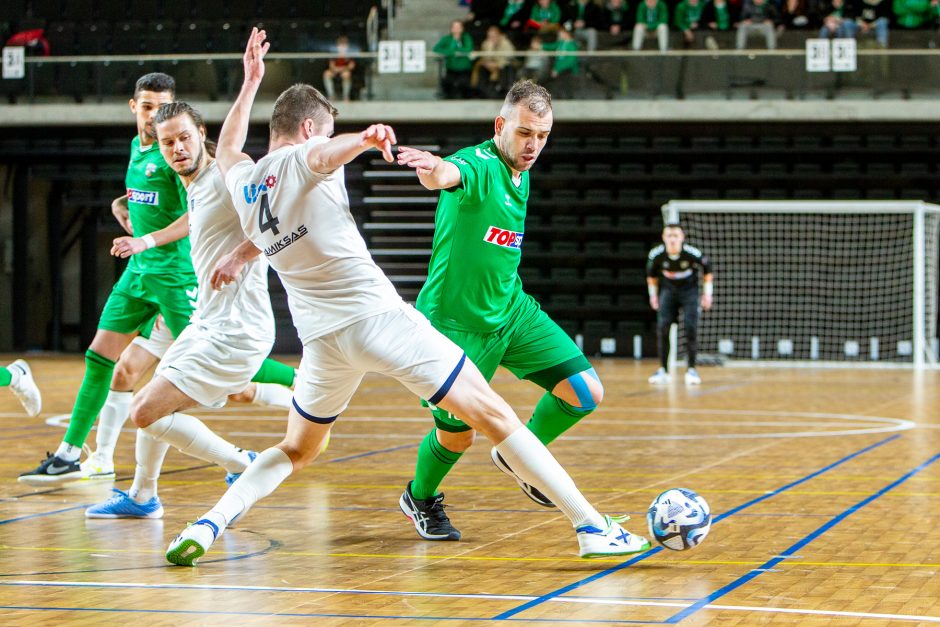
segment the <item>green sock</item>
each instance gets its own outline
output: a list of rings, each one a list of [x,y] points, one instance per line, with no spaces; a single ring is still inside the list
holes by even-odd
[[[418,451],[415,474],[411,487],[411,495],[418,500],[424,500],[436,495],[439,485],[463,453],[449,451],[437,440],[436,429],[432,429],[422,441]]]
[[[253,382],[262,383],[273,383],[289,387],[294,384],[295,371],[293,367],[270,358],[266,358],[257,373],[252,379]]]
[[[581,411],[550,393],[546,392],[538,403],[530,420],[526,425],[539,440],[546,446],[594,410]]]
[[[9,386],[11,382],[12,376],[9,370],[5,367],[0,367],[0,387],[4,387]]]
[[[76,447],[81,448],[107,398],[115,362],[88,349],[85,355],[86,371],[74,405],[68,429],[64,439],[66,443]]]

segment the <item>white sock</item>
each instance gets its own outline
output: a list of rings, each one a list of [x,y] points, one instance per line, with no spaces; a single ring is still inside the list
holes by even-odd
[[[575,527],[587,524],[591,524],[603,529],[605,525],[604,519],[580,492],[568,474],[546,448],[529,429],[523,427],[516,430],[495,447],[506,461],[515,474],[544,493],[569,519]]]
[[[256,387],[255,396],[253,400],[254,403],[285,408],[290,408],[293,395],[293,391],[289,388],[278,384],[266,383],[256,383]]]
[[[73,446],[62,440],[54,455],[65,461],[71,462],[72,461],[77,461],[80,457],[82,448]]]
[[[96,452],[101,455],[105,455],[109,459],[113,458],[114,450],[122,429],[129,415],[130,406],[134,392],[126,392],[111,390],[99,415],[96,436]]]
[[[11,387],[16,386],[19,382],[21,377],[24,373],[22,369],[16,365],[10,365],[6,367],[7,371],[9,372],[11,377],[10,384]]]
[[[142,504],[157,495],[157,483],[165,456],[170,446],[167,442],[160,441],[152,437],[142,429],[138,429],[136,439],[136,464],[134,482],[128,492],[130,498]]]
[[[148,434],[177,448],[182,452],[202,460],[214,463],[223,467],[229,472],[242,473],[250,462],[247,452],[236,447],[213,432],[202,422],[193,416],[177,412],[158,420],[144,429]]]
[[[258,501],[272,493],[294,470],[289,457],[281,449],[274,447],[261,452],[213,508],[203,516],[217,525],[220,533],[237,517],[243,514]]]

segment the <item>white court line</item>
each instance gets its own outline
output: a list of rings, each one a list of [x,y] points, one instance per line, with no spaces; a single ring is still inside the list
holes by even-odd
[[[540,597],[524,595],[468,594],[356,589],[213,585],[124,583],[102,582],[47,582],[30,580],[0,582],[0,586],[20,586],[98,588],[177,589],[233,591],[296,592],[332,594],[373,595],[436,598],[470,598],[474,599],[530,601]],[[720,605],[710,604],[701,609],[747,612],[755,612],[860,618],[913,621],[940,623],[940,617],[897,614],[884,614],[876,613],[754,606]],[[559,596],[548,599],[547,602],[617,606],[687,608],[689,603],[678,602]]]

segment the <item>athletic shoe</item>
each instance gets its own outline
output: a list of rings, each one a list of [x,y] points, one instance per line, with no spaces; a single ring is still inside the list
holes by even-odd
[[[113,459],[101,452],[95,451],[80,464],[82,478],[86,480],[115,480],[115,473]]]
[[[142,519],[159,519],[163,517],[164,510],[158,496],[154,496],[144,503],[135,502],[127,493],[112,487],[112,496],[102,503],[89,507],[85,512],[86,518],[101,519],[131,518]]]
[[[701,378],[695,368],[689,368],[685,375],[685,385],[700,385],[702,382]]]
[[[619,523],[624,522],[630,517],[626,516],[613,516],[604,515],[606,528],[602,530],[592,525],[582,525],[576,529],[582,558],[594,558],[634,554],[647,550],[651,547],[651,543],[644,537],[632,534],[625,530]]]
[[[413,523],[419,535],[423,538],[429,540],[456,541],[460,539],[461,535],[459,531],[453,527],[448,517],[444,511],[445,506],[443,502],[444,497],[443,492],[424,500],[415,499],[411,493],[412,482],[409,481],[398,503],[402,511]]]
[[[15,384],[11,382],[9,387],[24,408],[28,416],[35,417],[40,413],[42,404],[41,394],[34,380],[29,367],[26,361],[20,359],[13,362],[7,366],[8,370],[13,371],[20,374]]]
[[[183,530],[170,544],[166,552],[166,558],[170,563],[181,566],[194,566],[199,558],[203,556],[217,537],[219,532],[218,527],[208,519],[200,519]]]
[[[659,368],[653,375],[649,377],[648,382],[654,385],[663,385],[667,384],[671,381],[671,377],[667,371],[663,368]]]
[[[53,454],[47,452],[47,457],[35,470],[20,474],[17,481],[33,486],[46,487],[61,484],[81,479],[81,468],[78,460],[72,461],[66,461]]]
[[[227,473],[225,477],[225,481],[228,486],[230,486],[240,477],[242,473],[241,472],[237,473]],[[249,459],[249,464],[255,460],[257,456],[257,452],[253,451],[249,451],[247,452]]]
[[[508,464],[494,446],[491,450],[491,459],[497,468],[514,479],[520,487],[524,494],[536,503],[544,507],[553,508],[557,506],[545,495],[535,487],[525,482],[514,473]]]

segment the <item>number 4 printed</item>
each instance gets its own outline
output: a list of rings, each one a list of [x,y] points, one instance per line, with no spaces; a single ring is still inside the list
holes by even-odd
[[[261,194],[259,216],[259,229],[262,234],[268,230],[273,230],[273,235],[279,235],[279,230],[277,226],[280,220],[272,215],[268,198],[268,193]]]

